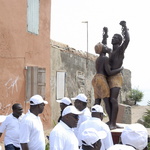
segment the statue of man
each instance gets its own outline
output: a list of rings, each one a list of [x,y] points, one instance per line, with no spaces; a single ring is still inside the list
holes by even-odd
[[[96,74],[93,79],[92,81],[93,89],[94,87],[95,104],[99,104],[101,103],[101,99],[104,99],[105,101],[109,101],[110,93],[110,89],[106,79],[108,75],[110,76],[114,75],[118,73],[123,69],[121,68],[123,67],[112,70],[111,69],[109,62],[109,58],[106,55],[106,53],[110,53],[110,49],[105,45],[107,41],[107,28],[104,28],[103,31],[103,45],[102,43],[98,43],[95,47],[95,52],[100,55],[99,56],[96,60],[95,66],[96,68]]]
[[[116,122],[118,111],[118,97],[120,90],[122,86],[123,80],[122,75],[123,74],[119,73],[118,74],[111,76],[108,75],[108,79],[107,80],[109,85],[110,91],[110,97],[109,101],[108,101],[104,99],[106,110],[108,114],[109,118],[109,125],[110,129],[114,129],[117,128]],[[109,63],[111,67],[111,70],[117,69],[121,67],[123,63],[124,55],[126,49],[129,43],[130,39],[127,26],[125,21],[121,21],[120,24],[122,27],[122,36],[119,34],[114,34],[113,38],[112,36],[112,41],[111,43],[113,47],[112,51],[109,57]],[[122,38],[123,36],[123,40]]]

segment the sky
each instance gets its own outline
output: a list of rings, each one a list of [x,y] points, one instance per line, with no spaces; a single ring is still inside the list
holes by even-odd
[[[140,105],[147,105],[147,101],[150,101],[150,69],[147,64],[150,64],[150,50],[149,46],[150,26],[149,16],[150,12],[149,5],[149,0],[52,0],[51,7],[51,32],[50,36],[52,40],[66,44],[73,48],[77,50],[87,51],[87,24],[82,21],[88,21],[88,52],[94,54],[95,54],[94,47],[97,43],[102,41],[102,31],[104,26],[108,27],[108,36],[109,34],[108,43],[108,47],[112,48],[111,42],[112,36],[116,33],[121,34],[121,27],[118,23],[122,20],[125,20],[130,34],[130,42],[125,52],[125,56],[123,64],[123,67],[131,71],[131,80],[132,88],[137,89],[143,92],[144,96]]]

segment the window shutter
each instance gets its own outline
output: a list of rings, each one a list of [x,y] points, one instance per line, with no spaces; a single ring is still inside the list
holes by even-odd
[[[26,72],[26,100],[29,100],[31,96],[36,95],[34,94],[38,94],[41,95],[44,99],[45,97],[45,90],[46,82],[45,84],[46,69],[44,68],[39,68],[36,66],[32,67],[28,66]]]
[[[40,5],[39,0],[28,0],[27,3],[28,6],[27,11],[27,28],[28,32],[35,33],[33,34],[38,34],[39,32],[39,7]]]

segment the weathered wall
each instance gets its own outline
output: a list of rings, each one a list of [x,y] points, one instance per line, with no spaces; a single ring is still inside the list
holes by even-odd
[[[69,97],[70,98],[75,96],[79,93],[85,93],[87,96],[90,104],[94,99],[93,93],[93,89],[91,85],[91,81],[94,73],[95,73],[95,65],[92,60],[88,60],[88,64],[86,59],[86,57],[85,59],[86,54],[82,52],[77,51],[68,47],[67,45],[51,41],[51,56],[52,54],[51,65],[51,90],[52,96],[51,94],[52,100],[52,114],[53,122],[56,122],[58,117],[60,113],[59,114],[60,108],[59,110],[59,105],[56,101],[56,75],[57,71],[62,71],[66,72],[66,77],[65,92],[65,96]],[[92,56],[93,58],[95,57],[93,56]]]
[[[46,128],[50,126],[50,83],[49,85],[50,77],[50,44],[49,46],[50,40],[50,35],[49,37],[50,29],[50,10],[51,0],[40,1],[40,13],[39,34],[37,35],[27,32],[27,0],[20,0],[22,1],[15,0],[11,1],[1,0],[0,9],[0,96],[0,114],[5,115],[9,114],[11,112],[11,108],[12,104],[16,103],[20,103],[24,106],[25,113],[29,107],[27,103],[25,102],[26,98],[25,83],[26,76],[26,72],[25,67],[28,66],[36,66],[46,68],[46,100],[49,101],[49,105],[47,105],[43,115],[42,114],[42,119],[44,123],[44,127]]]
[[[52,57],[51,62],[51,90],[52,96],[51,94],[52,102],[52,120],[54,124],[57,123],[57,119],[59,116],[60,112],[59,103],[56,102],[56,74],[57,71],[62,71],[66,72],[65,96],[70,98],[73,97],[82,92],[85,93],[88,98],[89,102],[88,105],[90,108],[92,104],[93,106],[94,100],[94,93],[93,88],[91,83],[92,79],[95,74],[96,70],[95,69],[95,59],[98,57],[89,53],[87,61],[87,55],[85,52],[74,50],[76,49],[71,48],[64,44],[56,42],[51,40],[51,53]],[[120,95],[119,97],[121,102],[125,100],[126,98],[126,94],[131,87],[131,73],[128,69],[124,69],[123,74],[125,78],[124,81],[125,81],[121,92],[122,98]]]
[[[127,69],[123,69],[122,74],[123,72],[123,84],[122,88],[118,97],[120,103],[121,102],[122,103],[127,100],[127,95],[131,89],[131,71]]]

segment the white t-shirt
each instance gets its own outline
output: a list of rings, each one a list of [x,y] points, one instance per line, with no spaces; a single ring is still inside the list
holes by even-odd
[[[79,116],[78,126],[79,128],[80,124],[90,118],[91,118],[91,113],[88,107],[85,108],[85,109],[81,111],[83,113],[80,115]]]
[[[43,127],[40,117],[35,115],[29,111],[28,112],[24,117],[21,122],[20,127],[20,143],[27,143],[29,148],[29,150],[45,150],[45,139],[44,134]]]
[[[20,122],[23,116],[23,115],[18,118],[18,119],[11,114],[9,115],[8,115],[4,121],[2,123],[0,127],[0,133],[4,133],[2,132],[7,131],[5,132],[4,143],[5,145],[12,144],[16,147],[20,147],[19,138],[19,130]]]
[[[78,147],[78,141],[72,129],[63,122],[61,120],[53,129],[50,133],[49,140],[50,146],[50,150],[76,150],[80,149]]]
[[[76,128],[74,128],[74,132],[77,138],[78,136],[78,130],[80,126],[81,123],[89,119],[90,117],[91,119],[91,113],[88,107],[85,108],[85,109],[81,111],[82,113],[83,114],[79,115],[79,118],[78,123]]]
[[[93,128],[97,130],[98,131],[105,131],[107,134],[106,138],[105,138],[101,140],[102,144],[101,149],[99,150],[103,150],[107,149],[113,145],[113,142],[111,133],[109,128],[107,124],[103,122],[98,118],[94,117],[91,117],[91,118],[87,120],[81,124],[78,130],[78,137],[80,147],[82,144],[82,142],[80,138],[81,137],[81,133],[86,129],[89,128]]]

